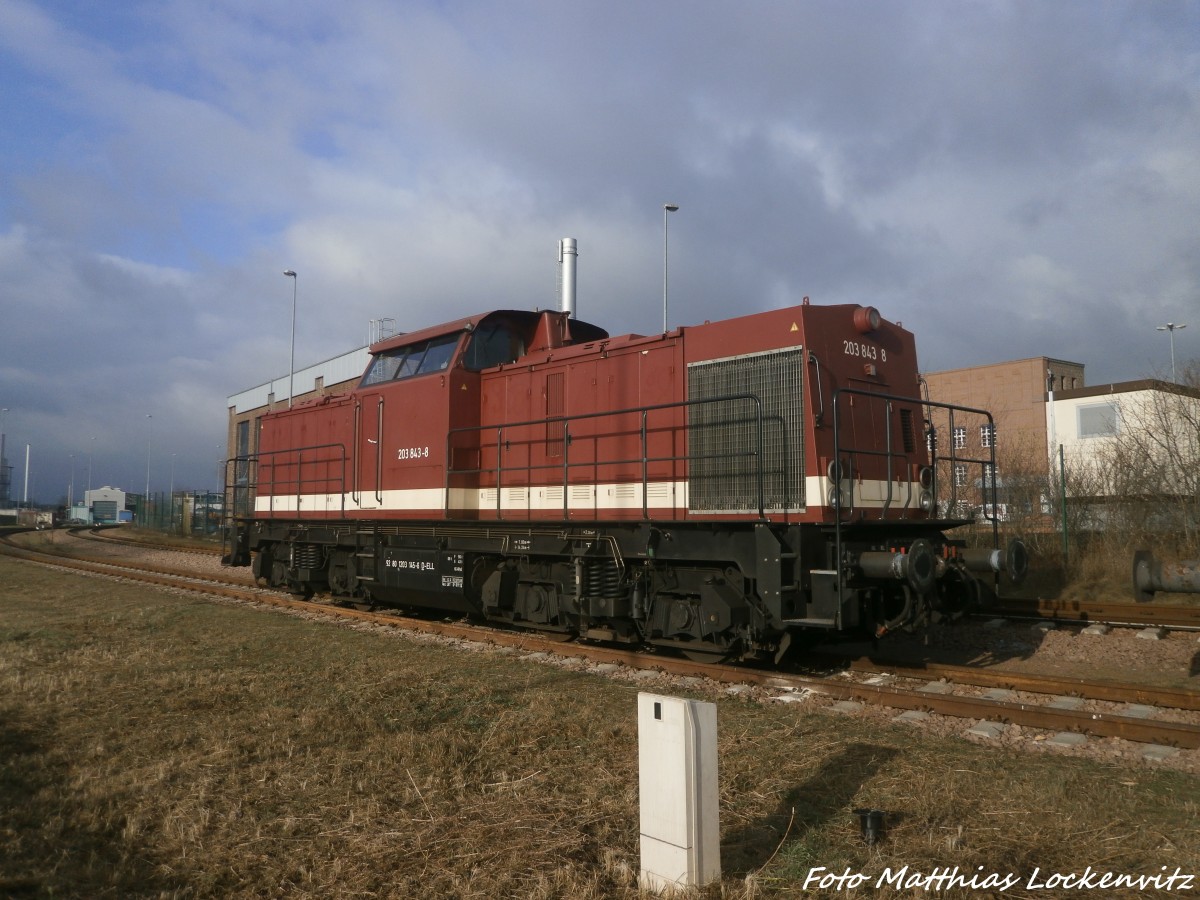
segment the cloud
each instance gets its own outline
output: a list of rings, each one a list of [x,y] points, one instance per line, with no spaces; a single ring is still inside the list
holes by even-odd
[[[753,14],[725,2],[435,3],[138,0],[112,7],[11,0],[0,5],[0,113],[10,125],[0,155],[0,301],[4,324],[0,393],[9,441],[30,442],[47,500],[68,481],[71,453],[107,459],[106,478],[139,490],[146,475],[143,442],[175,462],[177,487],[213,485],[212,448],[224,441],[226,396],[287,372],[293,287],[297,288],[297,366],[362,345],[370,318],[395,317],[403,330],[495,307],[547,306],[554,302],[556,240],[579,239],[579,313],[616,333],[661,328],[662,203],[680,204],[670,221],[671,321],[680,324],[799,302],[869,302],[915,331],[925,370],[1048,354],[1087,363],[1089,380],[1124,380],[1159,370],[1167,355],[1155,323],[1186,320],[1200,294],[1200,260],[1193,249],[1200,212],[1200,6],[1185,3],[760,3]]]

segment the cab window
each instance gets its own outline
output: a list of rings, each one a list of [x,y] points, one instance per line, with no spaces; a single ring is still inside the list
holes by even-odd
[[[482,325],[473,333],[463,359],[463,363],[466,368],[474,371],[512,362],[524,355],[526,350],[524,337],[508,323],[498,322]]]
[[[452,334],[411,345],[391,349],[375,355],[359,386],[365,387],[446,370],[458,343],[460,334]]]
[[[426,374],[445,370],[449,365],[450,361],[458,342],[459,335],[455,334],[430,341],[417,370],[416,374]]]

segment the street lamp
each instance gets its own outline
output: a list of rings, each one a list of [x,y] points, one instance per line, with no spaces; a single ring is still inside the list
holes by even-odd
[[[679,210],[679,206],[675,204],[663,204],[663,236],[664,240],[663,265],[663,333],[667,333],[668,327],[668,214]]]
[[[289,367],[289,408],[291,408],[293,403],[294,387],[294,355],[296,312],[297,285],[298,281],[297,273],[294,270],[288,269],[283,272],[286,277],[290,277],[293,281],[293,304],[291,328],[291,345]]]
[[[5,477],[6,458],[5,435],[2,424],[3,420],[3,414],[9,411],[9,408],[0,408],[0,501],[9,502],[10,498],[8,481]]]
[[[1156,327],[1156,330],[1169,332],[1170,342],[1172,382],[1176,383],[1175,357],[1174,344],[1174,334],[1175,330],[1180,330],[1188,326],[1185,324],[1178,324],[1169,322],[1165,325]]]
[[[144,503],[148,503],[148,499],[150,490],[150,476],[151,454],[151,434],[150,427],[151,423],[148,421],[147,426],[147,453],[146,476],[144,496]],[[153,419],[151,414],[145,414],[148,420]]]

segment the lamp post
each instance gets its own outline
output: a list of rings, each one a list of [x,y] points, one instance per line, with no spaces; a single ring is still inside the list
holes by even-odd
[[[1166,331],[1169,333],[1170,341],[1171,365],[1172,383],[1176,383],[1175,354],[1174,347],[1174,332],[1187,327],[1186,324],[1178,324],[1169,322],[1165,325],[1159,326],[1155,330],[1162,331]]]
[[[663,308],[663,333],[667,333],[668,327],[668,214],[679,210],[679,206],[675,204],[664,204],[663,209]]]
[[[147,454],[146,475],[144,497],[144,503],[148,504],[148,500],[150,489],[151,444],[151,434],[150,427],[151,423],[147,421]],[[146,414],[147,420],[152,420],[152,414]]]
[[[3,428],[3,414],[9,411],[9,408],[0,408],[0,501],[7,502],[11,501],[10,492],[11,487],[9,484],[5,470],[7,463],[6,457],[5,434]]]
[[[289,409],[292,407],[294,391],[294,355],[296,312],[297,288],[298,278],[297,274],[294,270],[288,269],[282,273],[293,280],[293,305],[291,327],[291,344],[289,366]]]

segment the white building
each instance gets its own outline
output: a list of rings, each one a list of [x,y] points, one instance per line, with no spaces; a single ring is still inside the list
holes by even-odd
[[[1047,431],[1052,474],[1065,469],[1068,495],[1101,508],[1113,497],[1142,507],[1145,519],[1165,522],[1181,513],[1185,524],[1198,517],[1197,498],[1200,487],[1200,390],[1157,380],[1143,380],[1071,390],[1052,395],[1052,402],[1047,403]]]
[[[96,524],[113,524],[132,521],[132,514],[126,510],[126,492],[109,486],[99,488],[85,492],[85,504],[91,511],[91,523]]]

